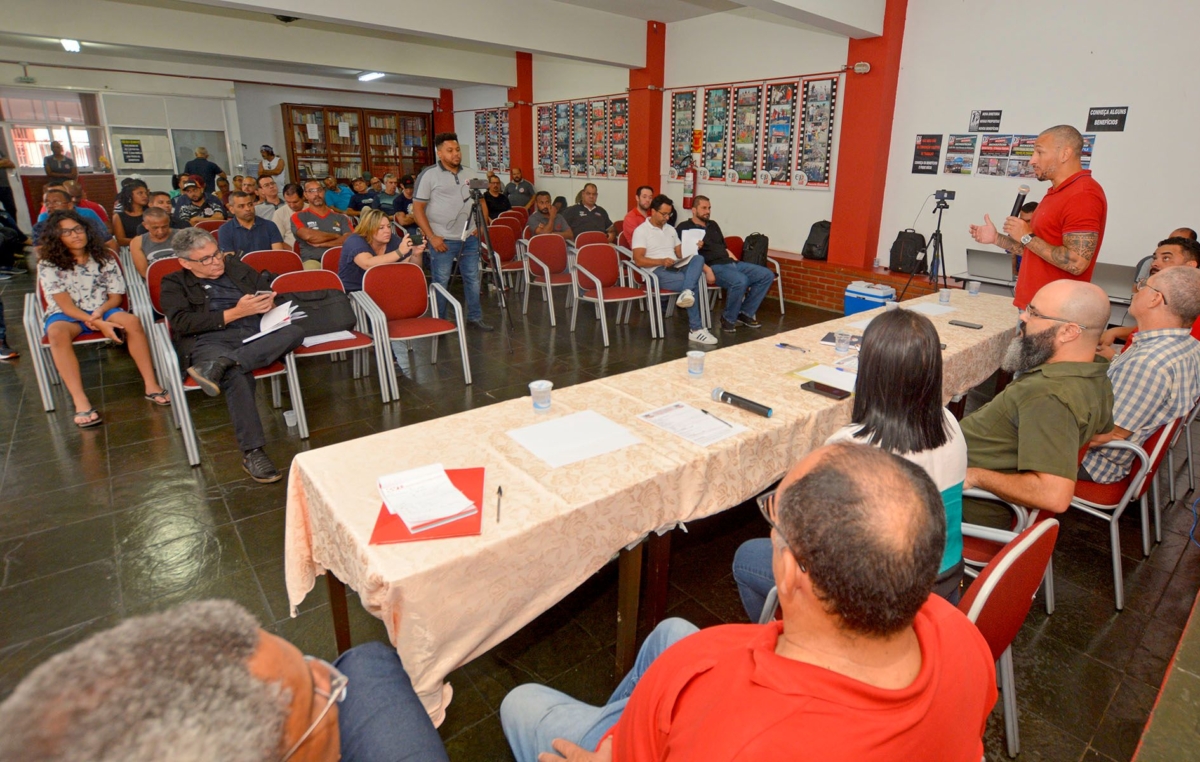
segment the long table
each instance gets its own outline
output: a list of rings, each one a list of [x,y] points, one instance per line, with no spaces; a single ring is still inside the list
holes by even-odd
[[[800,380],[788,373],[811,362],[832,363],[839,355],[819,341],[827,333],[871,314],[862,313],[708,353],[702,378],[691,381],[682,359],[554,391],[551,411],[535,415],[528,398],[513,400],[302,453],[294,457],[289,476],[286,525],[286,583],[293,612],[326,570],[358,592],[363,605],[383,622],[430,717],[440,725],[453,693],[444,676],[498,644],[557,603],[622,551],[619,642],[628,654],[633,642],[640,557],[628,551],[680,524],[721,512],[758,494],[850,418],[851,400],[838,402],[799,390]],[[375,482],[378,476],[440,461],[446,468],[486,467],[481,536],[379,546],[367,544],[382,505]],[[944,343],[944,392],[948,401],[987,379],[998,366],[1016,325],[1016,311],[1007,297],[955,293],[952,313],[931,317]],[[561,468],[550,468],[508,437],[507,431],[584,410],[593,410],[630,429],[642,443]],[[712,409],[711,391],[716,385],[773,406],[770,419],[721,405],[718,415],[746,426],[746,432],[703,448],[636,419],[636,415],[678,401]],[[983,324],[981,331],[947,325],[952,317]],[[503,486],[503,517],[497,522],[495,493]],[[808,354],[776,348],[776,341],[809,348]],[[334,596],[333,614],[345,621],[344,600]],[[656,573],[666,583],[660,544]],[[937,303],[935,294],[904,304]]]

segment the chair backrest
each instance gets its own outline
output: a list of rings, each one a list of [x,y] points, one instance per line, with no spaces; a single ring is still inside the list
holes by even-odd
[[[993,658],[998,660],[1014,639],[1024,622],[1051,558],[1059,528],[1057,520],[1047,519],[1030,526],[1011,541],[990,561],[959,602],[958,607],[980,630],[992,651]]]
[[[522,229],[521,238],[527,240],[531,240],[534,236],[532,229],[526,224]]]
[[[426,280],[421,268],[411,263],[395,263],[371,267],[363,276],[363,290],[380,308],[388,320],[406,319],[419,317],[424,314],[429,302]]]
[[[523,224],[527,218],[527,215],[511,209],[500,213],[497,217],[498,220],[500,217],[511,218],[518,220]]]
[[[165,257],[154,261],[149,264],[146,275],[147,287],[152,306],[158,313],[163,314],[160,305],[160,300],[162,279],[168,275],[184,268],[177,257]]]
[[[628,236],[622,231],[618,235],[618,239],[617,241],[618,245],[628,249],[632,249],[631,242]]]
[[[551,274],[564,273],[568,271],[569,263],[565,239],[556,234],[540,234],[530,239],[529,248],[530,255],[535,257],[547,266]]]
[[[1142,444],[1142,448],[1150,458],[1149,472],[1134,499],[1139,499],[1147,492],[1154,482],[1158,470],[1168,451],[1168,445],[1171,441],[1177,428],[1186,420],[1181,417],[1161,426]],[[1141,460],[1134,459],[1133,468],[1135,472],[1141,467]]]
[[[576,265],[585,270],[599,280],[602,286],[606,288],[616,285],[619,281],[620,267],[616,250],[609,243],[592,243],[577,249]],[[582,276],[579,280],[580,287],[587,290],[593,289],[595,285],[591,280]]]
[[[341,245],[328,248],[322,256],[321,264],[323,270],[330,271],[336,273],[339,271],[340,258],[342,250]]]
[[[507,227],[513,234],[514,239],[521,237],[522,232],[525,228],[524,222],[514,217],[505,217],[502,215],[493,222],[493,226],[498,226]]]
[[[734,258],[740,261],[741,260],[744,243],[744,239],[740,236],[725,236],[725,245]]]
[[[260,272],[269,272],[279,274],[304,270],[302,261],[297,254],[283,250],[249,252],[242,257],[241,261]]]
[[[202,220],[195,226],[215,234],[218,229],[225,224],[226,220]]]
[[[279,275],[272,281],[271,287],[277,294],[334,289],[344,292],[344,286],[337,274],[326,270],[303,270],[298,272],[291,272]]]
[[[509,225],[493,224],[488,227],[488,235],[491,243],[502,263],[512,262],[517,256],[516,244],[516,234]]]
[[[599,231],[588,231],[578,234],[575,238],[574,242],[577,249],[592,244],[608,244],[607,234]]]
[[[514,207],[502,214],[510,214],[518,216],[523,225],[528,220],[529,212],[525,207]]]

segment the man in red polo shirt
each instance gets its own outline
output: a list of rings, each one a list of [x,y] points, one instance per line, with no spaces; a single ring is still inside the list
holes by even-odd
[[[635,193],[635,206],[629,211],[624,219],[622,229],[628,246],[632,246],[633,232],[649,218],[651,203],[655,195],[654,190],[649,186],[640,186]]]
[[[982,733],[997,695],[993,657],[981,634],[959,610],[931,592],[945,543],[945,516],[939,491],[923,470],[879,448],[843,442],[813,451],[787,475],[763,512],[772,529],[773,568],[783,619],[769,624],[726,625],[700,630],[680,619],[668,619],[649,635],[630,673],[603,707],[590,706],[543,685],[522,685],[506,695],[500,710],[503,729],[518,762],[565,758],[581,762],[751,761],[783,759],[924,760],[976,762],[983,756]]]
[[[996,245],[1022,258],[1015,290],[1014,305],[1023,310],[1042,286],[1059,279],[1089,281],[1103,240],[1108,204],[1102,188],[1081,165],[1083,139],[1078,130],[1068,125],[1059,125],[1043,131],[1037,138],[1030,164],[1038,180],[1051,182],[1051,186],[1035,212],[1031,224],[1015,216],[1006,217],[1001,235],[987,214],[984,225],[970,225],[970,235],[979,243]]]

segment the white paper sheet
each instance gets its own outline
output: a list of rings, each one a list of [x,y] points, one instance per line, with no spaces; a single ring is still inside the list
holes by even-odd
[[[686,259],[697,254],[699,245],[703,239],[705,234],[704,230],[689,229],[682,231],[680,236],[682,257]]]
[[[507,432],[510,437],[553,468],[564,466],[641,443],[639,439],[622,426],[593,411],[583,411],[571,415]]]
[[[308,123],[306,126],[307,137],[312,141],[321,141],[320,129],[318,125],[314,123]]]
[[[248,343],[291,324],[293,320],[302,318],[306,316],[304,312],[298,312],[294,302],[289,301],[279,305],[262,315],[260,321],[259,332],[243,340],[243,343]]]
[[[350,138],[350,125],[346,122],[342,121],[338,123],[338,131],[339,137],[346,138]]]
[[[846,327],[853,328],[861,330],[865,330],[869,324],[877,315],[872,315],[871,317],[846,324]]]
[[[438,463],[378,477],[378,490],[388,510],[395,515],[399,516],[412,533],[432,528],[475,513],[477,509],[472,501],[452,484],[442,464]]]
[[[340,331],[330,333],[317,335],[305,338],[302,345],[306,347],[311,347],[326,343],[338,341],[354,339],[356,335],[350,331]]]
[[[857,375],[856,373],[845,371],[826,365],[818,365],[795,372],[797,376],[802,376],[810,380],[850,392],[854,391]]]
[[[746,430],[744,426],[726,421],[716,416],[681,402],[679,402],[639,415],[639,419],[683,438],[700,446],[708,446]]]
[[[910,306],[906,306],[903,308],[929,316],[934,316],[941,315],[956,311],[956,308],[947,305],[928,303],[921,303]]]

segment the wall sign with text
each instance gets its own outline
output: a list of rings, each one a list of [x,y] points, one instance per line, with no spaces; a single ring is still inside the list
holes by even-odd
[[[937,174],[941,152],[943,134],[917,134],[915,143],[912,170],[912,174]]]
[[[968,128],[967,132],[999,132],[1002,114],[1002,110],[974,110],[970,112]]]
[[[1089,109],[1086,131],[1090,132],[1109,131],[1119,132],[1124,131],[1129,107],[1094,107]]]

